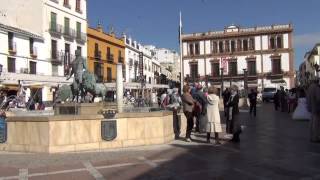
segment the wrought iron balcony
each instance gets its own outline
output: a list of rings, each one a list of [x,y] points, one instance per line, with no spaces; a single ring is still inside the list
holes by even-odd
[[[75,39],[76,35],[75,30],[70,28],[64,27],[63,35],[65,39],[69,41],[73,41]]]
[[[30,47],[30,56],[33,58],[37,58],[38,54],[37,52],[37,48],[36,47],[32,47],[31,49]]]
[[[97,59],[101,59],[101,51],[97,50],[95,50],[94,55],[95,58]]]
[[[118,60],[119,63],[123,63],[124,62],[124,58],[123,57],[119,57]]]
[[[59,52],[57,51],[52,50],[51,53],[51,63],[57,65],[61,65],[62,63],[62,59]]]
[[[8,50],[10,55],[12,55],[16,54],[17,51],[16,42],[10,42],[9,45]]]
[[[114,61],[114,57],[113,54],[107,54],[107,61],[112,62]]]
[[[51,35],[58,37],[60,37],[62,33],[62,25],[58,24],[54,22],[50,22],[50,24],[49,31]]]
[[[77,32],[76,35],[76,41],[79,43],[84,44],[85,43],[87,39],[87,35],[85,33]]]

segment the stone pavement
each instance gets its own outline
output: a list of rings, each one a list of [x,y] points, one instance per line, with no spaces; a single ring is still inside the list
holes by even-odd
[[[205,134],[194,134],[195,141],[191,143],[180,141],[176,141],[168,145],[164,145],[113,150],[94,152],[68,153],[46,155],[48,154],[40,154],[0,153],[0,179],[57,179],[61,180],[68,179],[152,179],[215,179],[219,180],[232,179],[282,179],[280,180],[288,179],[292,180],[297,179],[305,180],[314,179],[320,179],[320,144],[314,144],[309,142],[308,121],[293,121],[287,113],[274,112],[271,104],[263,104],[258,110],[258,114],[256,118],[250,117],[246,111],[241,111],[240,115],[245,127],[240,144],[234,144],[224,141],[223,145],[218,146],[204,143],[205,139]]]

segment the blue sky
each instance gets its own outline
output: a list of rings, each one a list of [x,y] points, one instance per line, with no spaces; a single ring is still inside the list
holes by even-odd
[[[305,52],[313,47],[315,43],[320,42],[320,25],[319,21],[320,9],[320,0],[220,0],[87,0],[89,25],[94,28],[100,20],[106,32],[112,26],[119,35],[124,32],[140,42],[144,44],[152,44],[161,47],[178,50],[178,35],[179,11],[182,11],[183,21],[183,28],[185,33],[196,32],[205,32],[211,30],[223,30],[224,27],[233,23],[245,27],[278,24],[293,23],[294,29],[295,63],[297,68],[302,61]]]

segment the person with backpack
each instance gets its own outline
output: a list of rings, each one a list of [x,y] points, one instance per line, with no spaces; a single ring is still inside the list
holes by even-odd
[[[183,111],[185,115],[187,120],[186,137],[186,141],[189,142],[191,141],[191,132],[194,124],[193,119],[193,110],[195,102],[196,102],[192,97],[190,93],[191,90],[189,86],[188,85],[184,85],[183,89],[182,102],[183,107]]]
[[[180,133],[181,124],[181,120],[179,119],[178,114],[180,110],[180,107],[182,103],[181,98],[178,92],[178,88],[173,88],[173,92],[170,96],[169,105],[167,106],[173,113],[173,127],[175,135],[175,139],[179,139]]]
[[[207,100],[202,90],[202,86],[200,84],[197,86],[197,90],[193,95],[193,99],[197,100],[196,101],[194,109],[194,116],[196,119],[196,126],[195,131],[200,133],[201,132],[205,132],[205,125],[204,125],[206,121],[205,120],[207,108],[206,109],[207,104]]]

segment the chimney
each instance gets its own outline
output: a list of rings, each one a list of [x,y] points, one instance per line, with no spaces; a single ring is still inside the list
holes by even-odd
[[[104,32],[103,31],[102,23],[99,21],[97,26],[97,30],[100,32]]]

